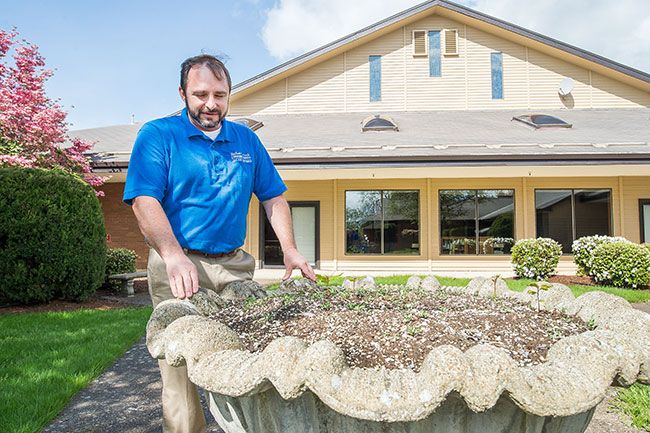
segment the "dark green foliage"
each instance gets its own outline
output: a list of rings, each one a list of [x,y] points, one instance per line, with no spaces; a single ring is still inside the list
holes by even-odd
[[[105,271],[106,280],[105,287],[118,292],[121,288],[121,282],[117,281],[109,281],[107,276],[115,274],[128,273],[136,272],[136,264],[137,254],[132,250],[124,248],[107,249],[106,260],[106,273]]]
[[[106,260],[105,228],[100,204],[92,188],[78,177],[57,170],[31,169],[15,167],[0,167],[0,303],[27,303],[46,302],[54,298],[81,300],[87,298],[103,283]]]

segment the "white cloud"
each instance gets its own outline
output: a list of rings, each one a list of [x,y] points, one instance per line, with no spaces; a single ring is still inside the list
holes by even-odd
[[[644,71],[650,72],[650,3],[646,0],[619,0],[615,2],[606,0],[538,0],[524,3],[519,0],[467,0],[459,2],[485,13]],[[348,0],[279,0],[266,13],[266,19],[261,36],[270,54],[280,60],[285,60],[337,39],[419,3],[419,0],[358,0],[353,2]]]

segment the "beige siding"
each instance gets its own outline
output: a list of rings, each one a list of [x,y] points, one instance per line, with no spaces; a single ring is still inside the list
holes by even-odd
[[[344,56],[341,55],[322,63],[287,79],[288,101],[287,108],[290,113],[327,112],[340,112],[345,110],[344,101]]]
[[[283,114],[287,112],[286,101],[286,84],[285,80],[281,80],[254,93],[239,100],[234,101],[230,107],[229,113],[234,116],[239,116],[255,114]]]
[[[534,50],[528,49],[528,64],[530,81],[530,106],[536,108],[558,109],[563,108],[591,108],[589,80],[589,71],[583,69],[564,61],[559,60]],[[569,96],[561,98],[558,93],[559,85],[565,77],[573,78],[575,87]]]
[[[623,236],[634,242],[640,242],[640,234],[641,228],[639,202],[640,199],[650,199],[650,177],[631,177],[629,178],[620,178],[621,192],[623,207],[621,210],[622,230]]]
[[[347,69],[346,82],[346,111],[399,111],[404,109],[404,42],[403,31],[399,30],[378,38],[371,42],[351,50],[345,54],[345,61]],[[369,55],[381,55],[381,101],[370,102],[369,97]]]
[[[394,111],[410,110],[415,111],[439,110],[528,108],[532,109],[557,108],[573,109],[623,107],[650,107],[650,94],[602,75],[496,35],[435,14],[344,52],[340,51],[336,56],[253,93],[233,102],[231,113],[236,115],[321,112]],[[458,29],[458,56],[442,56],[442,77],[429,77],[429,61],[427,57],[413,57],[412,30]],[[504,100],[493,100],[491,96],[490,52],[503,52]],[[368,59],[369,55],[381,55],[381,101],[370,103],[369,98],[369,68]],[[558,91],[561,80],[566,77],[573,78],[576,87],[568,98],[560,98]]]
[[[603,76],[596,73],[592,73],[592,84],[593,92],[592,96],[593,102],[593,108],[601,108],[618,107],[627,108],[650,107],[650,93],[643,93],[632,87]]]
[[[465,57],[465,26],[459,23],[442,17],[433,15],[412,25],[406,27],[406,54],[404,58],[406,65],[406,109],[412,111],[466,109]],[[413,57],[412,52],[412,30],[443,30],[446,29],[458,29],[459,56],[441,56],[441,77],[429,77],[429,57]],[[444,38],[441,37],[441,46],[444,46]]]
[[[526,48],[522,46],[481,31],[467,27],[467,54],[466,59],[467,67],[468,109],[483,109],[526,108],[528,104],[528,88],[526,56]],[[503,99],[492,99],[491,76],[491,56],[492,52],[501,52],[503,56]]]

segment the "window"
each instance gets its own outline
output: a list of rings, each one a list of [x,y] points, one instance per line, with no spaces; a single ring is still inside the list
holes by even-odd
[[[435,30],[437,31],[428,31],[428,45],[429,63],[430,77],[441,77],[441,40],[440,33],[442,32]]]
[[[362,121],[362,131],[398,131],[398,127],[392,119],[388,117],[384,117],[379,115],[375,115],[367,118]]]
[[[514,243],[514,190],[440,190],[439,195],[441,242],[441,254],[509,254]]]
[[[392,191],[346,191],[345,199],[346,219],[346,254],[389,254],[416,255],[420,253],[419,240],[419,191],[390,190]]]
[[[239,118],[234,120],[235,123],[238,123],[248,127],[249,128],[254,131],[255,131],[261,128],[261,127],[265,125],[260,121],[255,120],[250,118]]]
[[[650,199],[639,199],[640,219],[641,236],[640,238],[642,243],[650,243]]]
[[[611,235],[611,191],[604,189],[588,189],[574,190],[570,189],[560,190],[544,189],[535,191],[536,219],[537,236],[552,238],[561,244],[563,253],[571,253],[572,241],[581,237],[593,235]]]
[[[375,55],[371,55],[369,58],[369,64],[370,72],[369,76],[370,82],[370,102],[374,102],[381,101],[381,56]]]
[[[491,53],[491,79],[492,95],[492,99],[503,99],[503,64],[502,53],[498,52],[493,52],[495,53]]]
[[[571,128],[573,124],[570,124],[559,118],[553,116],[542,114],[527,114],[529,115],[524,115],[513,117],[513,121],[514,120],[524,123],[537,129],[541,128],[556,127]]]

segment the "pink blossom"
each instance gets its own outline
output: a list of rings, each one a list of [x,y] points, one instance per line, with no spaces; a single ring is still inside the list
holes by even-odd
[[[66,120],[67,115],[60,105],[46,96],[44,84],[54,73],[45,67],[45,60],[40,54],[37,46],[24,41],[17,42],[18,33],[15,28],[8,32],[0,28],[0,165],[9,165],[25,167],[59,168],[78,175],[93,187],[101,186],[107,178],[94,175],[91,170],[90,159],[86,154],[92,149],[93,143],[69,137]],[[13,62],[9,63],[7,56],[13,48]],[[98,197],[104,194],[100,191],[96,191]]]

